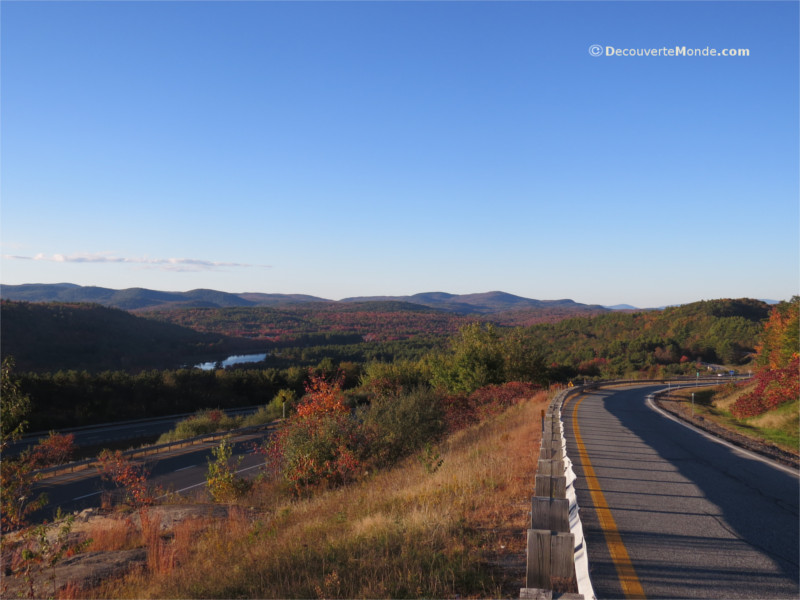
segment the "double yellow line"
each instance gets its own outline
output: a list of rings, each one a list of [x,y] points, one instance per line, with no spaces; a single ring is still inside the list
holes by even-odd
[[[624,594],[626,598],[635,599],[646,599],[643,589],[621,537],[590,460],[581,436],[577,418],[578,409],[585,396],[581,396],[574,405],[572,416],[573,422],[573,429],[584,474],[598,518],[601,527]]]

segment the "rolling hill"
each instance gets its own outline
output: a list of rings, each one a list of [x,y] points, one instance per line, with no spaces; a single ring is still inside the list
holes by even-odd
[[[412,304],[454,313],[485,315],[509,311],[532,310],[556,311],[560,313],[583,312],[603,312],[608,310],[602,306],[581,304],[568,299],[556,300],[534,300],[499,291],[459,295],[442,292],[431,292],[405,296],[383,296],[346,298],[338,302],[313,296],[298,294],[230,293],[206,289],[199,289],[183,292],[158,291],[141,288],[131,288],[120,290],[91,286],[80,286],[68,283],[48,284],[0,285],[0,298],[7,300],[38,302],[88,302],[125,310],[141,310],[179,308],[216,308],[278,306],[318,303],[341,305],[355,303],[382,303],[386,302]]]
[[[91,286],[80,286],[68,283],[52,284],[0,285],[0,297],[5,300],[36,302],[68,302],[73,303],[88,302],[125,310],[132,310],[154,308],[215,308],[263,306],[309,302],[330,302],[325,299],[300,295],[264,294],[251,293],[235,294],[207,289],[197,289],[184,292],[159,291],[142,288],[129,288],[121,290]]]
[[[181,361],[193,356],[202,356],[264,346],[248,340],[235,340],[223,335],[198,332],[179,325],[142,318],[121,310],[92,304],[35,303],[3,300],[0,304],[2,320],[2,357],[13,356],[20,370],[90,369],[96,371],[107,369],[133,370],[154,368],[177,367]]]
[[[602,306],[580,304],[568,299],[554,300],[538,300],[526,298],[499,291],[493,292],[457,295],[440,292],[424,293],[408,296],[355,297],[342,299],[343,302],[386,301],[402,301],[464,314],[489,314],[511,310],[530,309],[573,309],[577,311],[601,311],[605,310]]]

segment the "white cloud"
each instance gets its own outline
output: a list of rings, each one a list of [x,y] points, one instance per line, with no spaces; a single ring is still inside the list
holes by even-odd
[[[4,254],[2,258],[14,260],[28,260],[67,263],[123,263],[137,265],[141,265],[145,268],[156,269],[178,272],[216,270],[228,268],[270,268],[270,265],[258,265],[245,263],[217,261],[189,258],[162,258],[140,257],[122,257],[107,253],[87,253],[67,255],[63,254],[57,254],[47,255],[43,253],[38,253],[34,257]]]

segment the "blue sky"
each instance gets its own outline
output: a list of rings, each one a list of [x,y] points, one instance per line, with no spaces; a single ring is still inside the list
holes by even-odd
[[[468,293],[499,290],[539,299],[571,298],[579,302],[652,306],[723,297],[788,298],[800,288],[798,189],[798,3],[783,2],[4,2],[1,7],[2,283],[39,282],[181,290],[203,287],[236,292],[306,293],[328,298],[441,291]],[[606,49],[675,48],[749,49],[749,57],[606,56]],[[604,55],[589,54],[595,43]]]

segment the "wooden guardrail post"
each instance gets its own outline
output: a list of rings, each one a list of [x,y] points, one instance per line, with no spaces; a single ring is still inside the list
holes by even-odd
[[[566,498],[566,476],[538,475],[535,476],[535,495],[540,497],[555,498]]]
[[[531,501],[531,524],[530,529],[537,530],[547,530],[565,533],[570,531],[569,524],[569,501],[565,498],[553,498],[534,496]]]
[[[567,580],[574,578],[574,536],[570,533],[553,532],[549,530],[528,529],[527,548],[528,557],[526,577],[526,589],[553,589],[552,579]]]

